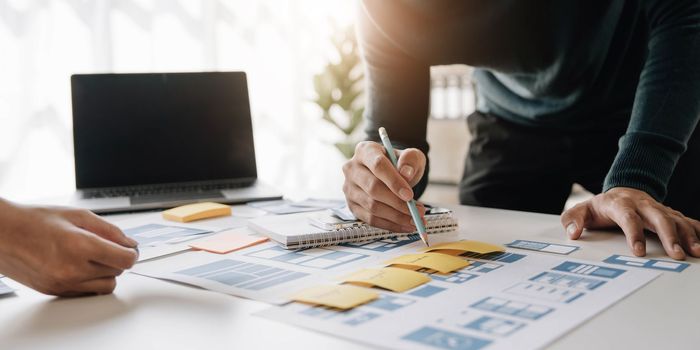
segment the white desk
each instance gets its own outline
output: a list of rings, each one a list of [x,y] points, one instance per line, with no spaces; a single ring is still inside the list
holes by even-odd
[[[268,307],[266,304],[130,274],[119,277],[118,287],[113,295],[72,299],[60,299],[44,296],[21,286],[16,296],[0,299],[0,349],[137,349],[152,348],[175,349],[231,349],[235,348],[286,349],[357,349],[366,347],[340,339],[256,317],[249,314]],[[651,283],[554,343],[551,349],[602,349],[697,348],[700,341],[700,259],[688,259],[693,265],[681,273],[667,272]],[[573,253],[572,257],[599,261],[615,253],[629,255],[624,238],[620,233],[604,232],[587,233],[582,240],[572,243],[566,239],[557,216],[467,207],[454,208],[459,217],[461,237],[503,244],[519,238],[579,245],[583,248]],[[649,257],[666,258],[657,240],[648,243]],[[19,285],[4,278],[5,282],[15,287]]]

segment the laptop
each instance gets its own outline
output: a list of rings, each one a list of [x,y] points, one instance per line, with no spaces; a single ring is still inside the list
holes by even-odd
[[[212,201],[226,203],[238,203],[282,198],[280,193],[258,181],[246,74],[242,72],[207,72],[199,73],[116,74],[81,74],[71,76],[75,167],[77,192],[68,204],[101,213],[111,213],[168,208],[195,202]]]

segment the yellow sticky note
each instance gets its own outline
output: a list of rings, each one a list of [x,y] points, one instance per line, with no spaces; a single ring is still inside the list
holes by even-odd
[[[227,205],[210,202],[205,202],[201,203],[198,203],[180,206],[162,212],[163,219],[180,222],[187,222],[215,217],[231,215],[231,207]]]
[[[501,246],[495,245],[483,242],[478,241],[462,240],[463,241],[450,242],[439,244],[426,249],[425,250],[426,252],[445,251],[457,251],[458,253],[467,252],[472,252],[482,254],[497,252],[503,252],[506,250]]]
[[[445,274],[465,267],[469,265],[468,261],[458,257],[437,253],[420,253],[418,254],[410,254],[401,256],[388,261],[387,264],[395,266],[404,266],[426,268],[440,272]]]
[[[269,238],[248,235],[244,233],[239,229],[235,229],[221,232],[201,240],[195,241],[189,244],[190,247],[195,249],[202,250],[214,253],[223,254],[238,250],[258,244],[267,241]]]
[[[348,285],[327,285],[323,286],[318,286],[306,289],[298,293],[291,298],[292,300],[313,305],[322,305],[340,309],[350,309],[378,298],[379,294],[369,289]]]
[[[396,292],[403,292],[421,285],[430,281],[430,278],[421,273],[409,270],[398,268],[387,267],[380,269],[364,269],[343,278],[343,282],[367,286],[374,286]]]

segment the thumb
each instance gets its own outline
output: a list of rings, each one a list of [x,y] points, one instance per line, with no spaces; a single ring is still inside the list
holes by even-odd
[[[399,154],[397,165],[400,175],[413,187],[418,183],[422,177],[425,169],[426,162],[426,158],[422,151],[415,148],[408,148],[398,152]]]
[[[585,201],[565,211],[561,216],[561,222],[565,229],[568,236],[574,240],[578,239],[582,234],[584,229],[590,221],[591,213],[590,201]]]

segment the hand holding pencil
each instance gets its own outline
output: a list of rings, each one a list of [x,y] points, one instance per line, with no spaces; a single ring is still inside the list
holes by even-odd
[[[412,189],[421,179],[425,170],[426,158],[422,151],[414,148],[410,148],[395,151],[398,167],[393,164],[382,144],[370,141],[358,143],[355,154],[343,167],[345,178],[343,189],[349,207],[356,217],[373,226],[397,232],[415,232],[419,229],[415,224],[407,204],[413,198],[414,194]],[[425,209],[422,204],[416,203],[418,214],[423,222]]]

